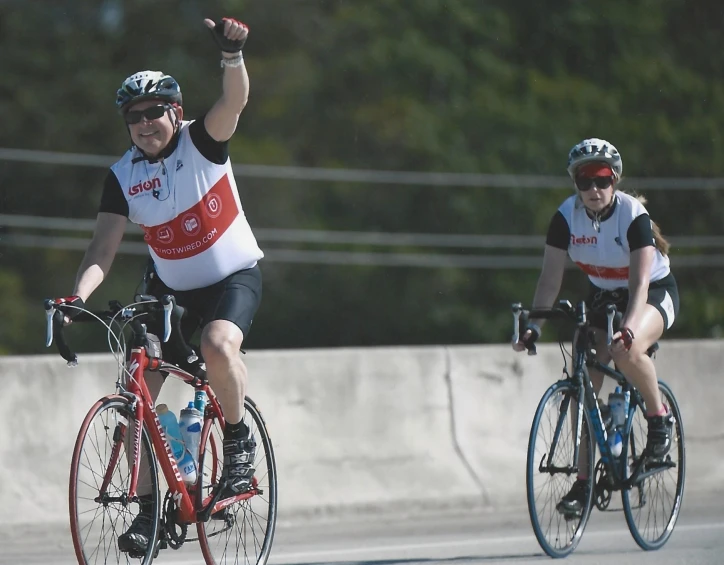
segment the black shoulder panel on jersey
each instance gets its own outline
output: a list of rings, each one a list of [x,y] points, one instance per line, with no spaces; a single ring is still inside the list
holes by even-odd
[[[549,225],[548,231],[546,239],[546,244],[559,249],[568,250],[570,243],[570,226],[559,209],[553,216]]]
[[[641,214],[633,220],[627,231],[627,238],[630,250],[632,251],[646,247],[655,245],[652,230],[650,216],[647,214]]]
[[[224,164],[228,158],[228,141],[220,142],[213,139],[209,134],[205,127],[205,114],[194,121],[189,125],[189,133],[192,141],[197,150],[209,161],[216,164]]]
[[[129,217],[129,206],[119,182],[113,171],[109,170],[104,182],[104,186],[100,202],[99,212],[111,213]]]

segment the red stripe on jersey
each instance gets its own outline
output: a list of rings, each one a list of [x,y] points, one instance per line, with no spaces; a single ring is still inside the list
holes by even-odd
[[[182,212],[170,222],[156,226],[141,226],[145,233],[144,239],[159,257],[172,260],[188,258],[199,254],[211,247],[225,232],[240,214],[226,173],[196,205]]]
[[[579,262],[575,262],[581,270],[588,275],[594,277],[611,280],[627,280],[629,276],[629,267],[620,267],[616,268],[608,267],[604,267],[586,264]]]

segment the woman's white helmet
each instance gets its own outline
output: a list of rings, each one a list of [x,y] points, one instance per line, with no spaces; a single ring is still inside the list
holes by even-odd
[[[596,161],[599,162],[604,162],[610,166],[617,180],[621,179],[622,173],[622,159],[620,154],[614,145],[602,139],[594,138],[590,138],[582,141],[574,146],[569,152],[567,169],[571,178],[575,178],[575,172],[583,164]]]

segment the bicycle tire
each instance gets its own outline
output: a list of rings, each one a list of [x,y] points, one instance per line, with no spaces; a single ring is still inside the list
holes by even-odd
[[[664,403],[670,410],[675,420],[671,449],[665,459],[672,462],[676,456],[676,467],[665,470],[645,479],[643,484],[628,490],[622,490],[622,500],[625,517],[631,534],[635,542],[643,549],[647,551],[657,550],[665,544],[672,534],[681,509],[683,497],[685,478],[686,457],[683,425],[679,406],[669,386],[659,380],[659,388],[663,395]],[[628,464],[623,475],[627,478],[645,446],[647,429],[643,407],[639,405],[627,423],[622,456]],[[641,515],[644,507],[660,506],[665,509],[666,500],[660,495],[652,494],[651,484],[661,485],[672,476],[671,469],[675,469],[674,495],[671,499],[670,510],[666,510],[663,520],[647,518],[641,526],[654,526],[654,535],[649,535],[640,527],[638,519]]]
[[[118,536],[126,530],[134,516],[130,509],[137,503],[124,502],[130,483],[130,467],[123,440],[125,427],[133,419],[128,399],[119,395],[109,395],[98,400],[88,412],[79,430],[72,457],[69,487],[70,528],[76,556],[80,565],[96,564],[101,557],[104,563],[128,563],[131,556],[118,550]],[[150,481],[153,497],[153,519],[152,534],[147,551],[140,559],[141,565],[149,565],[153,560],[160,533],[160,499],[156,457],[145,424],[142,424],[141,449],[149,463],[148,472],[139,472],[139,483],[146,480]],[[105,496],[114,500],[98,501],[100,487],[112,461],[114,466]],[[93,549],[93,533],[99,529],[98,545]]]
[[[557,453],[564,453],[559,457],[555,457],[554,464],[558,466],[573,465],[573,436],[569,413],[571,402],[577,402],[577,390],[570,381],[558,381],[548,388],[539,402],[531,427],[528,446],[526,469],[526,490],[529,515],[537,541],[546,554],[554,558],[564,558],[576,549],[581,539],[591,512],[593,492],[595,446],[588,413],[584,408],[582,423],[581,442],[588,441],[589,486],[587,500],[579,520],[568,520],[557,511],[556,505],[561,497],[567,490],[563,481],[556,481],[556,477],[566,477],[569,487],[577,477],[564,473],[548,473],[539,470],[539,465],[547,455],[550,445],[542,453],[538,448],[539,432],[551,400],[557,405],[555,426],[562,417]],[[554,496],[555,500],[539,504],[537,493],[540,489],[536,485],[536,479],[546,475],[550,476],[550,485],[545,485]],[[567,438],[571,445],[570,452],[561,449],[561,443]],[[570,399],[567,409],[563,410],[563,403],[566,398]],[[545,515],[546,510],[550,515]]]
[[[198,537],[204,559],[208,565],[265,565],[270,553],[275,532],[277,512],[277,476],[275,459],[272,445],[265,422],[256,404],[248,396],[245,400],[245,413],[244,420],[257,442],[257,449],[254,463],[256,488],[263,492],[227,507],[228,520],[211,520],[197,523]],[[222,448],[223,433],[215,416],[205,419],[199,450],[199,481],[197,485],[197,504],[211,493],[219,479],[223,464]],[[258,540],[254,534],[256,526],[263,527],[263,540]],[[243,556],[239,555],[238,551],[243,551]]]

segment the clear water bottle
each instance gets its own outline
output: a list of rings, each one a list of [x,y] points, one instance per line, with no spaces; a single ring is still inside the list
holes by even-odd
[[[614,424],[611,406],[606,404],[599,398],[598,401],[599,409],[606,432],[606,438],[610,449],[613,456],[616,457],[620,456],[622,449],[622,436],[619,429]]]
[[[197,472],[195,460],[190,452],[186,449],[185,445],[179,424],[174,413],[170,411],[166,404],[160,404],[155,408],[160,422],[170,446],[184,482],[191,484],[195,483],[197,478]]]
[[[617,386],[614,392],[610,393],[608,399],[608,403],[611,408],[611,413],[614,426],[621,428],[625,425],[627,412],[626,401],[626,395],[621,392],[621,387]]]
[[[621,430],[625,427],[628,409],[628,393],[624,394],[621,390],[621,386],[617,386],[613,392],[609,394],[609,405],[611,408],[612,423],[614,430],[610,438],[610,444],[612,455],[617,458],[621,455],[623,444]]]
[[[619,428],[615,428],[609,436],[609,446],[613,457],[620,457],[623,447],[622,436],[621,432]]]
[[[604,403],[602,399],[598,398],[597,401],[602,420],[605,428],[608,433],[611,429],[611,422],[612,424],[611,416],[610,407]]]
[[[198,477],[197,468],[197,464],[190,451],[186,449],[182,458],[177,464],[181,473],[182,478],[187,485],[192,485],[196,483]]]
[[[198,467],[200,437],[203,421],[201,412],[195,408],[195,402],[189,402],[187,408],[182,409],[180,413],[179,424],[180,430],[186,447],[192,456],[195,463]]]

